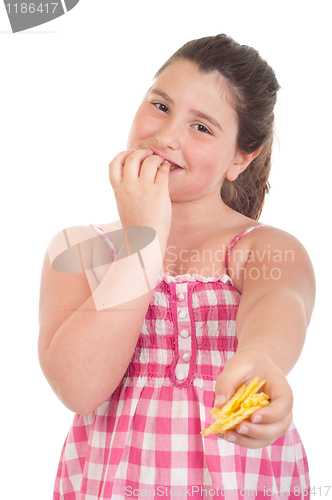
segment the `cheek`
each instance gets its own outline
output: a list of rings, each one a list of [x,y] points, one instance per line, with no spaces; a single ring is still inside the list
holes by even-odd
[[[201,142],[198,143],[194,140],[189,140],[186,146],[187,154],[188,161],[192,164],[198,166],[202,168],[206,168],[206,166],[211,160],[212,155],[210,149],[205,145]]]
[[[137,140],[142,139],[149,136],[153,133],[154,129],[153,121],[146,110],[142,109],[139,109],[136,114],[133,121],[130,132],[129,136],[129,140]]]
[[[226,144],[221,147],[211,147],[210,143],[209,145],[203,148],[201,144],[199,147],[192,147],[188,156],[190,155],[191,164],[194,168],[194,170],[200,178],[205,179],[205,173],[208,184],[212,178],[214,183],[221,184],[226,172],[232,163],[233,155],[233,149]]]
[[[191,164],[196,165],[197,168],[202,171],[208,171],[217,174],[223,162],[223,155],[220,151],[220,149],[214,148],[209,144],[205,146],[192,144],[192,147],[190,148],[190,152],[188,152],[188,157],[190,160]]]

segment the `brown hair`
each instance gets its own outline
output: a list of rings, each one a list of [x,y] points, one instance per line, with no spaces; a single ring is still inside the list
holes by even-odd
[[[237,142],[238,150],[244,153],[251,153],[262,147],[262,151],[238,177],[232,182],[225,178],[220,193],[223,200],[229,207],[252,219],[258,219],[262,211],[265,195],[270,189],[268,178],[270,173],[274,122],[274,107],[280,86],[272,69],[256,50],[248,46],[241,45],[224,34],[213,36],[190,41],[173,54],[159,70],[155,75],[156,79],[168,65],[178,60],[184,59],[196,64],[201,72],[206,73],[217,71],[223,76],[230,87],[235,104],[238,120],[238,131]]]

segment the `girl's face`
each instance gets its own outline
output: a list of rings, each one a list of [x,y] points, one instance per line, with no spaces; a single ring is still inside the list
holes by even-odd
[[[231,181],[243,164],[242,155],[237,152],[237,115],[231,104],[231,97],[225,81],[218,73],[202,74],[194,63],[182,60],[170,64],[160,75],[145,97],[134,118],[128,140],[128,149],[152,148],[156,154],[164,155],[182,168],[170,173],[169,182],[169,190],[172,201],[193,200],[202,197],[217,196],[220,202],[220,190],[225,174]]]

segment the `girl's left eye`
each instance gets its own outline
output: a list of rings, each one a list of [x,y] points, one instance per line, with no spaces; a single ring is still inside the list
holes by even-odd
[[[167,106],[165,104],[158,102],[153,102],[152,104],[162,111],[167,113],[169,111]]]
[[[194,126],[194,127],[198,127],[197,130],[212,135],[212,134],[208,128],[201,124],[197,124],[195,125]]]

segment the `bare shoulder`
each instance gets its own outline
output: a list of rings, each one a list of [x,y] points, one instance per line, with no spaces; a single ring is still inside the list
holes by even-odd
[[[303,244],[293,235],[283,230],[273,227],[263,225],[260,227],[251,231],[244,237],[238,241],[230,255],[230,270],[233,275],[233,282],[237,289],[242,293],[245,282],[247,287],[249,282],[254,286],[263,286],[267,288],[271,287],[275,289],[278,287],[291,288],[295,286],[299,289],[303,288],[310,289],[314,294],[315,286],[315,280],[313,268],[310,258]]]
[[[275,262],[284,257],[285,261],[291,259],[292,262],[295,262],[295,256],[297,259],[304,258],[310,260],[307,251],[301,242],[293,235],[281,229],[269,226],[263,226],[251,232],[250,244],[252,252],[256,252],[258,258],[258,252],[263,250],[265,250],[264,257],[271,258],[273,252],[275,253],[274,260]],[[279,254],[283,251],[283,255]],[[262,254],[260,258],[263,258]]]
[[[46,250],[41,274],[39,316],[40,327],[39,340],[39,352],[42,360],[57,330],[69,316],[86,302],[91,295],[91,286],[96,286],[87,275],[91,266],[91,246],[92,228],[85,226],[71,226],[58,231],[51,240]]]
[[[89,225],[78,225],[65,228],[54,235],[48,246],[48,252],[51,263],[62,253],[67,252],[66,256],[68,259],[69,254],[68,250],[80,247],[79,248],[84,261],[88,263],[88,259],[92,257],[94,251],[107,251],[107,247],[105,243],[100,237],[98,233]],[[123,238],[123,233],[120,221],[116,221],[108,224],[95,224],[98,226],[104,230],[104,231],[117,247],[122,244]]]
[[[40,321],[40,338],[39,345],[40,353],[45,352],[57,330],[69,316],[86,302],[99,284],[107,268],[110,264],[110,253],[106,244],[91,226],[77,225],[64,228],[55,234],[48,245],[45,253],[41,276],[39,317]],[[103,225],[105,232],[109,233],[115,227],[111,224]],[[95,274],[93,257],[96,261],[95,267],[97,270]]]
[[[281,229],[270,227],[263,227],[256,231],[257,234],[253,235],[251,251],[252,256],[256,262],[260,260],[271,268],[275,265],[284,275],[288,274],[289,279],[295,280],[302,283],[303,286],[308,286],[313,289],[315,288],[315,281],[314,272],[311,260],[307,251],[302,243],[293,235]]]
[[[237,250],[241,249],[249,251],[256,252],[258,257],[259,250],[265,252],[260,255],[261,259],[271,254],[272,250],[276,252],[280,251],[284,251],[290,255],[296,253],[300,255],[301,254],[308,256],[304,246],[295,236],[281,229],[266,225],[262,223],[257,223],[243,229],[252,229],[247,235],[239,240],[235,247]],[[257,227],[253,229],[256,225]]]
[[[102,281],[113,261],[113,253],[110,252],[109,244],[93,230],[94,234],[91,243],[91,268],[94,276],[99,284]],[[107,234],[107,240],[112,242],[112,248],[115,248],[117,254],[125,241],[125,238],[120,219],[114,222],[103,224],[95,224]]]
[[[309,318],[313,308],[315,297],[315,276],[311,260],[304,246],[296,237],[289,233],[280,229],[272,227],[262,227],[252,232],[250,251],[244,268],[242,284],[244,295],[252,300],[256,297],[262,296],[268,293],[289,293],[296,294],[305,306]]]
[[[76,268],[81,268],[81,254],[87,268],[91,257],[92,247],[91,242],[96,232],[91,227],[87,226],[71,226],[58,231],[52,238],[47,248],[47,251],[51,266],[55,271],[71,273],[72,272],[79,272]]]
[[[100,228],[106,233],[107,239],[111,241],[114,245],[118,252],[122,245],[126,241],[120,219],[111,223],[95,224]],[[93,253],[96,255],[102,253],[102,254],[109,253],[109,249],[106,243],[94,229],[92,229],[93,233],[93,240],[91,241]]]

